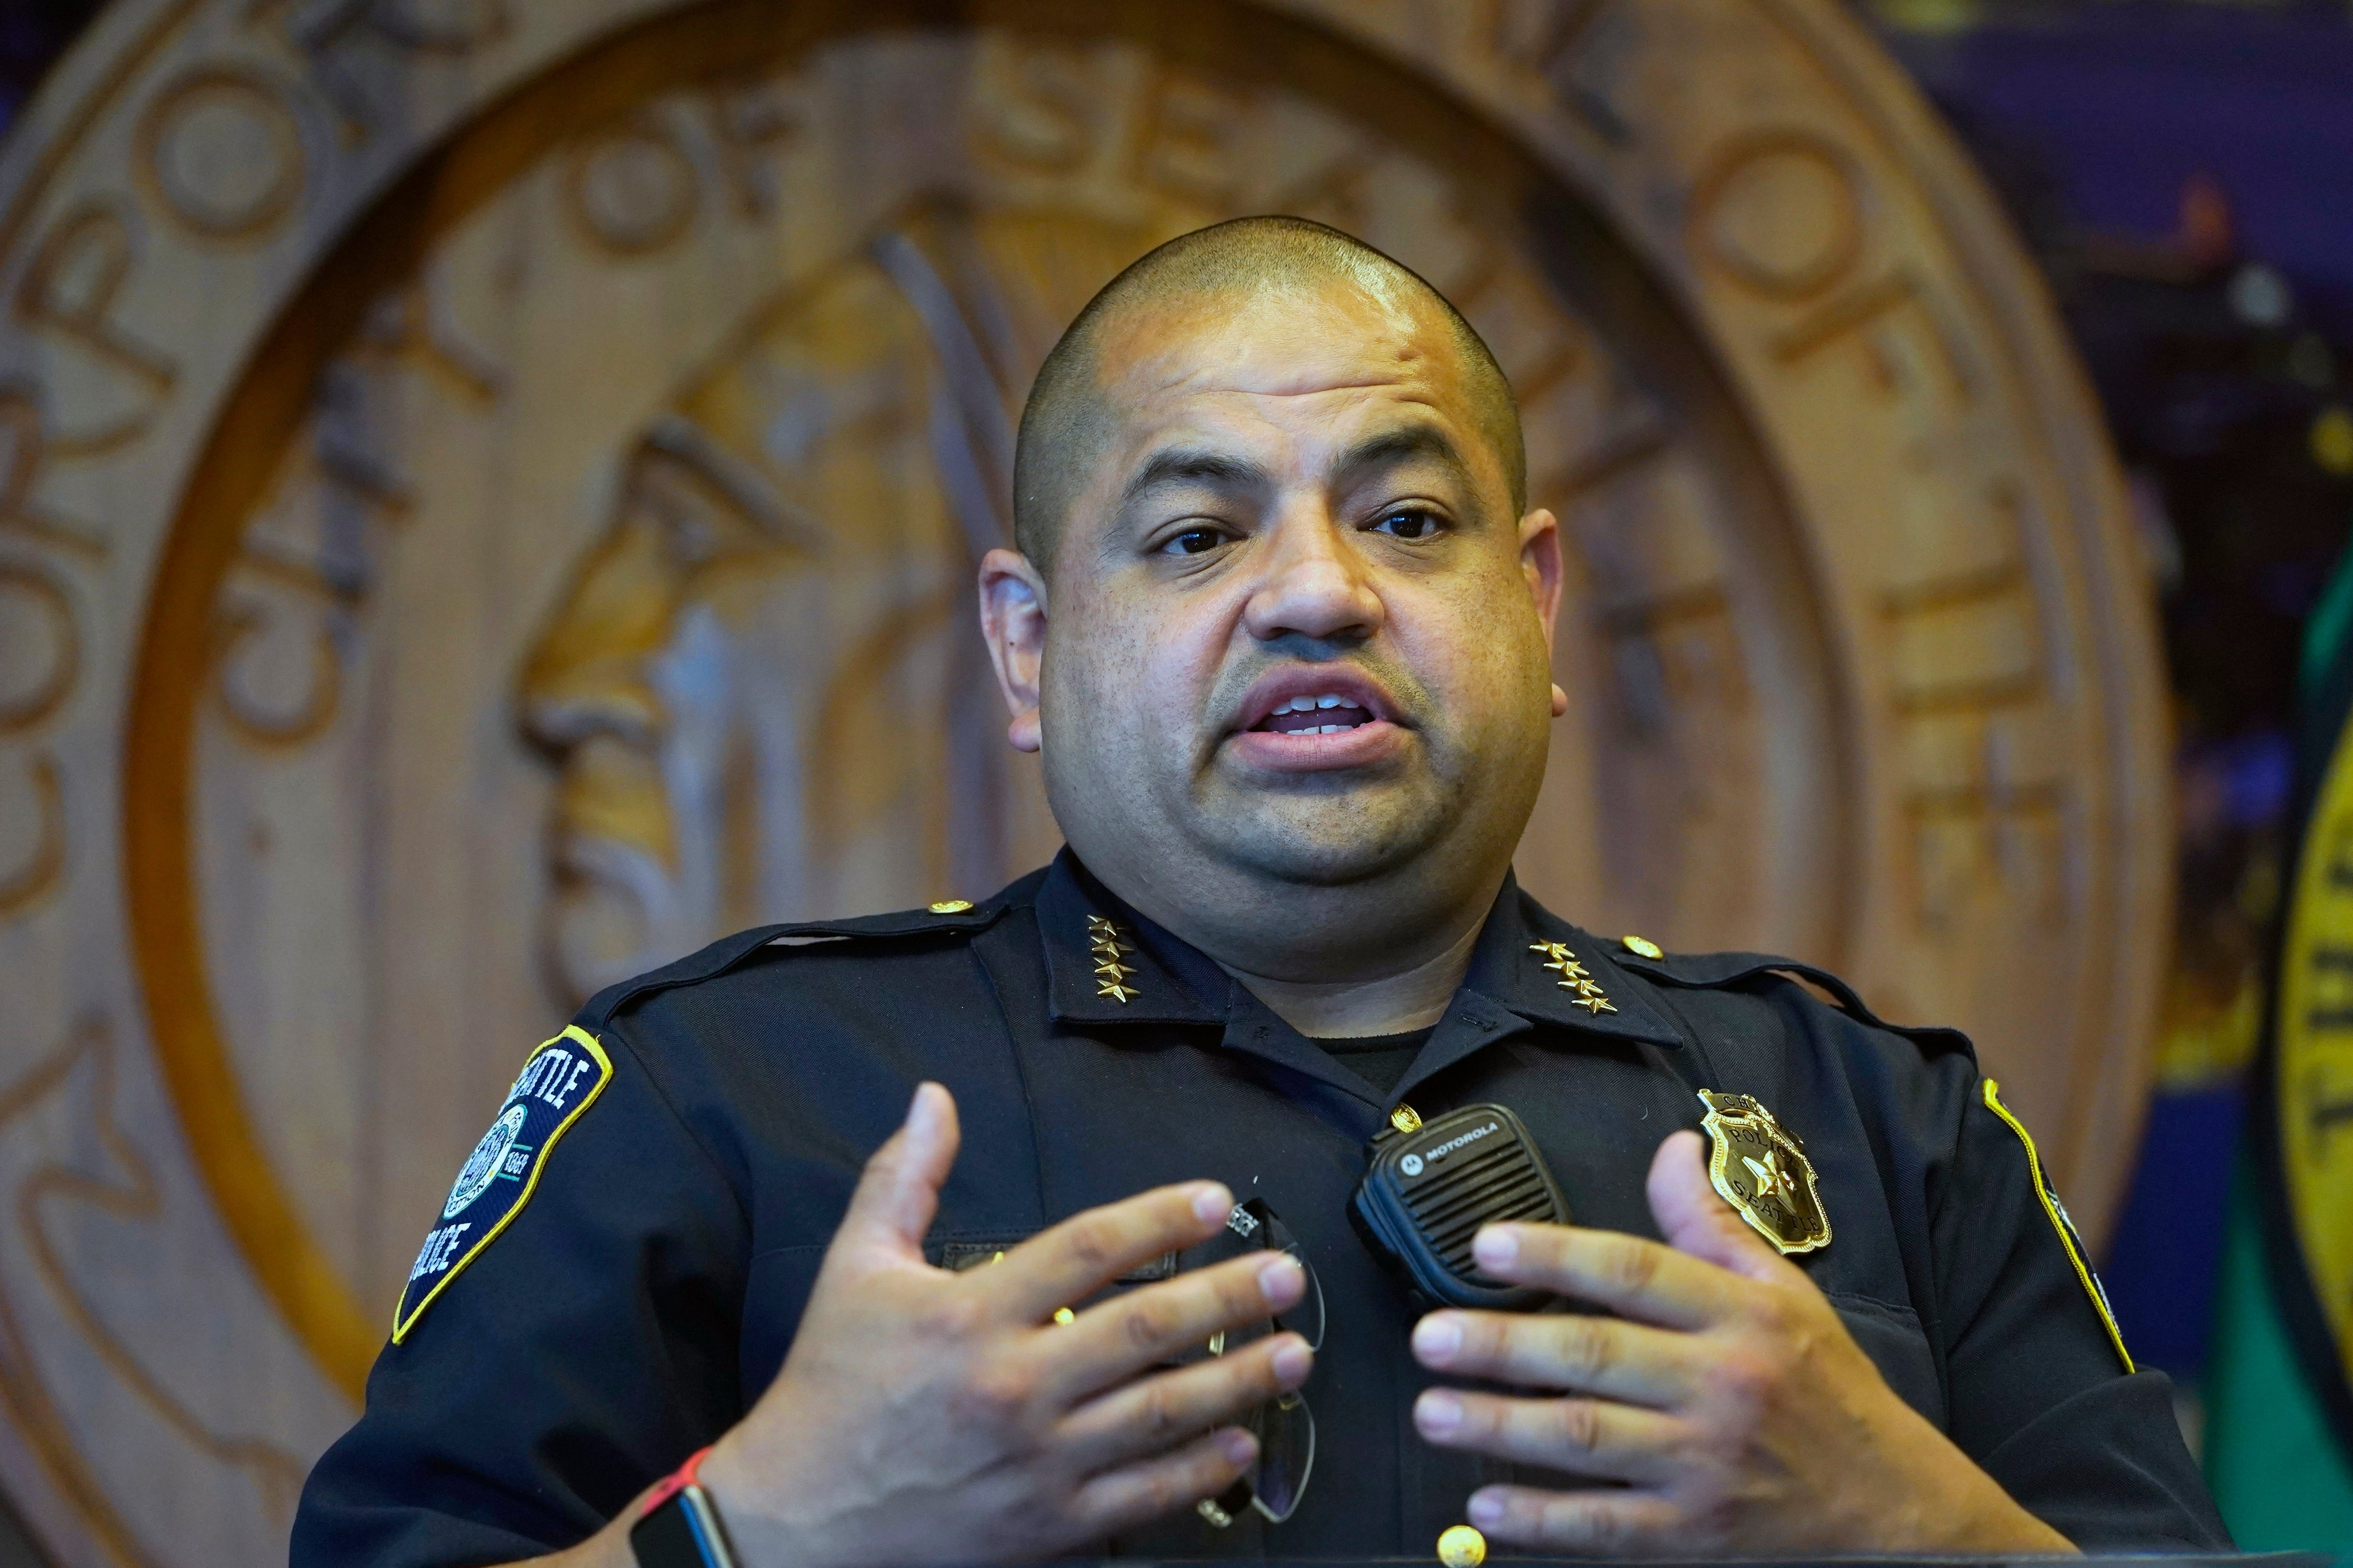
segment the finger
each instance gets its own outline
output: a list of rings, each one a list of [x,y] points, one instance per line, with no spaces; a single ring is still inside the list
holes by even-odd
[[[1411,1344],[1417,1361],[1433,1371],[1541,1388],[1567,1390],[1664,1407],[1689,1396],[1706,1378],[1690,1334],[1581,1313],[1530,1314],[1440,1310],[1423,1317],[1412,1331]]]
[[[1233,1207],[1230,1192],[1220,1184],[1203,1182],[1166,1186],[1074,1215],[1008,1251],[1003,1261],[972,1276],[975,1284],[997,1311],[1020,1321],[1034,1322],[1088,1296],[1134,1268],[1208,1239],[1222,1227]]]
[[[1431,1387],[1418,1398],[1413,1409],[1416,1430],[1427,1440],[1440,1447],[1470,1450],[1578,1475],[1639,1483],[1662,1483],[1677,1473],[1677,1452],[1688,1443],[1688,1427],[1672,1416],[1609,1401],[1581,1398],[1531,1399]]]
[[[920,1259],[922,1244],[937,1207],[939,1191],[954,1162],[960,1144],[960,1130],[954,1099],[942,1085],[927,1081],[918,1086],[902,1126],[869,1159],[837,1235],[839,1239],[881,1244],[892,1250]]]
[[[1474,1239],[1474,1258],[1492,1276],[1602,1305],[1627,1317],[1672,1329],[1694,1329],[1711,1324],[1734,1309],[1737,1281],[1721,1268],[1658,1243],[1617,1232],[1551,1225],[1507,1224],[1484,1226]]]
[[[1081,1541],[1094,1541],[1218,1495],[1243,1475],[1257,1457],[1257,1442],[1248,1432],[1229,1426],[1199,1438],[1174,1453],[1096,1475],[1079,1488],[1071,1505]]]
[[[1669,1245],[1681,1251],[1751,1279],[1779,1282],[1799,1272],[1765,1242],[1714,1189],[1699,1134],[1686,1130],[1671,1134],[1657,1150],[1645,1184],[1649,1205]]]
[[[1557,1492],[1521,1487],[1493,1486],[1473,1492],[1465,1510],[1470,1521],[1493,1539],[1517,1545],[1541,1546],[1564,1554],[1607,1557],[1667,1554],[1678,1520],[1673,1505],[1657,1494],[1636,1490],[1600,1489]]]
[[[1131,1378],[1139,1372],[1180,1354],[1201,1350],[1215,1334],[1262,1321],[1299,1300],[1306,1286],[1301,1264],[1286,1254],[1261,1253],[1182,1274],[1174,1279],[1121,1293],[1080,1313],[1072,1322],[1041,1336],[1033,1348],[1049,1361],[1042,1379],[1049,1396],[1071,1402]]]
[[[1301,1386],[1312,1372],[1314,1358],[1303,1339],[1285,1333],[1227,1355],[1126,1384],[1077,1408],[1062,1422],[1060,1434],[1072,1458],[1089,1470],[1100,1469],[1151,1457]]]

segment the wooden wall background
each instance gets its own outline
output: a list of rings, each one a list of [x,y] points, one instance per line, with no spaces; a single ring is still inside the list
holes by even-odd
[[[0,1480],[58,1563],[169,1565],[274,1561],[306,1463],[343,1426],[423,1226],[521,1054],[601,983],[750,921],[978,895],[1051,852],[1035,775],[1004,749],[969,607],[972,561],[1004,534],[1010,429],[1030,373],[1065,319],[1116,268],[1159,238],[1237,212],[1295,210],[1361,233],[1436,280],[1493,342],[1527,409],[1534,494],[1566,517],[1575,565],[1558,670],[1572,696],[1522,875],[1581,922],[1681,946],[1778,949],[1841,968],[1889,1016],[1968,1026],[2095,1232],[2125,1179],[2169,900],[2160,686],[2146,585],[2094,416],[2028,265],[1939,125],[1862,36],[1821,0],[117,0],[65,60],[0,151]]]

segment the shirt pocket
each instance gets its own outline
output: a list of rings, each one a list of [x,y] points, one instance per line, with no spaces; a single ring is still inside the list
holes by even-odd
[[[1947,1417],[1943,1381],[1935,1353],[1916,1314],[1907,1306],[1846,1292],[1824,1292],[1858,1344],[1871,1359],[1891,1388],[1912,1407],[1942,1431]]]
[[[828,1243],[773,1248],[754,1258],[749,1266],[742,1326],[739,1381],[746,1406],[766,1390],[789,1350],[828,1249]],[[937,1233],[926,1238],[923,1256],[931,1265],[955,1273],[991,1264],[1038,1232],[1034,1229]],[[1112,1290],[1168,1279],[1178,1270],[1178,1256],[1171,1252],[1128,1271],[1113,1283]]]
[[[935,1267],[957,1273],[999,1261],[1004,1254],[1039,1233],[1033,1230],[1001,1234],[938,1236],[926,1238],[925,1259]],[[1173,1278],[1179,1268],[1179,1255],[1170,1251],[1126,1271],[1112,1282],[1114,1289],[1158,1282]]]
[[[1033,1230],[943,1235],[935,1234],[926,1238],[923,1250],[927,1263],[952,1272],[962,1272],[996,1262],[1005,1254],[1037,1233]]]

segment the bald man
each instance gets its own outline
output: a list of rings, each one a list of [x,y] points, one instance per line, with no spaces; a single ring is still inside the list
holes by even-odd
[[[2137,1372],[2024,1133],[1957,1034],[1883,1026],[1834,976],[1753,953],[1670,957],[1641,938],[1598,939],[1535,905],[1509,873],[1565,699],[1548,675],[1562,563],[1555,519],[1529,507],[1512,394],[1479,338],[1423,280],[1321,226],[1269,217],[1204,229],[1144,257],[1088,305],[1039,374],[1019,433],[1016,543],[981,564],[982,618],[1018,748],[1039,752],[1066,852],[983,903],[747,932],[600,995],[532,1058],[428,1229],[358,1423],[313,1472],[294,1534],[295,1564],[807,1567],[1033,1561],[1055,1555],[1416,1557],[1493,1544],[1553,1555],[1984,1554],[2227,1547],[2155,1373]],[[1508,1122],[1549,1171],[1567,1214],[1520,1205],[1439,1259],[1482,1306],[1427,1310],[1443,1289],[1349,1214],[1371,1161],[1440,1228],[1444,1202],[1409,1184],[1494,1157]]]

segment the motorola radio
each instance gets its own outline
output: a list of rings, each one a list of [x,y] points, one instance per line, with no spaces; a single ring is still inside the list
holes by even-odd
[[[1482,1226],[1502,1222],[1567,1224],[1570,1215],[1559,1187],[1519,1119],[1501,1105],[1475,1103],[1423,1121],[1409,1107],[1400,1106],[1369,1148],[1370,1165],[1350,1205],[1351,1219],[1375,1254],[1401,1277],[1410,1292],[1427,1305],[1530,1311],[1553,1302],[1550,1292],[1493,1279],[1476,1268],[1472,1242]]]

